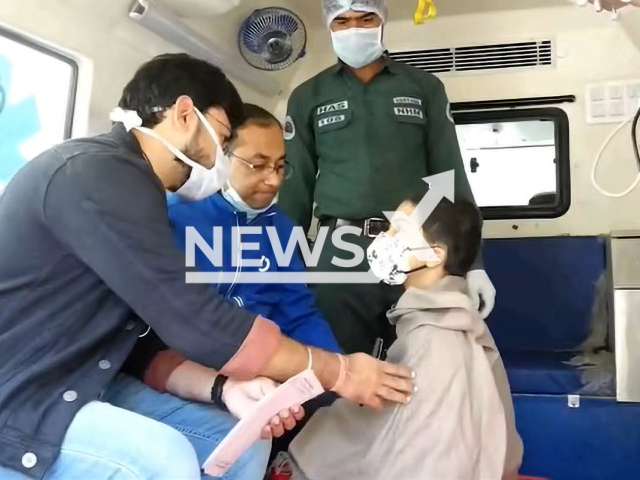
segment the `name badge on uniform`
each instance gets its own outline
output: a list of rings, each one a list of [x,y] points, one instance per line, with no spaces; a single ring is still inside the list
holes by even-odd
[[[420,119],[424,119],[424,114],[423,110],[419,108],[407,107],[394,107],[394,111],[397,116],[406,117],[411,117]]]
[[[397,104],[408,104],[413,105],[422,106],[423,103],[421,99],[416,98],[412,97],[395,97],[394,99],[394,103]]]
[[[340,111],[348,110],[349,106],[349,101],[342,101],[332,104],[323,106],[318,108],[317,113],[318,116],[322,115],[326,113],[332,113]]]
[[[318,123],[318,127],[322,128],[331,125],[343,122],[347,119],[345,115],[334,115],[336,116],[332,116],[321,119]]]

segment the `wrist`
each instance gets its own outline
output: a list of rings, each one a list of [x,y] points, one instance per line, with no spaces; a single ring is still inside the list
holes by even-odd
[[[226,397],[225,393],[229,385],[228,383],[229,379],[226,375],[218,374],[215,379],[211,388],[210,395],[210,399],[211,403],[220,409],[224,411],[228,411],[225,399]]]
[[[192,379],[192,385],[190,394],[186,398],[200,402],[209,403],[211,400],[211,390],[218,375],[215,371],[214,373],[205,377],[197,379]],[[180,397],[184,397],[182,392],[169,392]]]
[[[239,381],[235,380],[231,378],[228,378],[225,382],[223,386],[221,395],[221,399],[225,406],[227,406],[229,401],[229,396],[230,392],[234,389],[234,387],[238,385]]]
[[[313,370],[324,389],[328,391],[334,388],[338,382],[340,376],[341,362],[338,355],[319,350],[314,350],[314,360],[318,366]]]
[[[340,354],[337,354],[340,363],[340,367],[338,379],[334,385],[330,390],[336,393],[340,392],[344,387],[345,383],[347,379],[348,365],[348,358]]]

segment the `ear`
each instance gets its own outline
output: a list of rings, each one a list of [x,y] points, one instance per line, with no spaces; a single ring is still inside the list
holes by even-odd
[[[186,132],[191,130],[193,122],[197,120],[196,116],[194,114],[194,104],[192,99],[188,96],[182,94],[176,101],[173,108],[173,120],[178,128]]]
[[[447,250],[445,246],[435,245],[431,247],[433,251],[439,260],[437,261],[427,261],[426,265],[430,268],[436,267],[442,265],[443,267],[446,262],[447,258]]]

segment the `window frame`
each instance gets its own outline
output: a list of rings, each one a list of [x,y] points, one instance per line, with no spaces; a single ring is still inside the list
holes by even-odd
[[[79,73],[79,63],[73,58],[48,45],[39,42],[27,36],[0,25],[0,36],[33,49],[39,52],[55,58],[69,65],[72,69],[71,79],[68,98],[63,138],[66,140],[72,138],[74,117],[76,108]]]
[[[502,206],[480,207],[484,220],[556,219],[563,216],[569,211],[571,204],[570,143],[569,117],[563,109],[555,107],[548,108],[524,108],[493,110],[467,111],[456,111],[452,113],[456,125],[468,125],[492,123],[539,120],[544,121],[553,121],[555,126],[556,164],[556,190],[558,198],[557,203],[553,205],[519,206]]]

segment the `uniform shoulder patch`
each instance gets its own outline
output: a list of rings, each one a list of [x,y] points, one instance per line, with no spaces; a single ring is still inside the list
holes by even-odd
[[[326,113],[332,113],[349,109],[349,102],[346,100],[322,106],[317,109],[317,117]]]
[[[397,104],[408,104],[422,106],[423,104],[422,100],[418,98],[405,96],[403,97],[395,97],[394,99],[394,103]]]
[[[295,124],[291,116],[287,116],[284,127],[284,139],[288,141],[293,139],[294,138],[295,138],[296,133],[296,129]]]
[[[345,115],[336,115],[334,116],[328,117],[321,119],[318,123],[318,127],[324,127],[338,123],[343,122],[347,119]]]
[[[397,116],[409,117],[413,117],[421,119],[424,119],[424,113],[421,108],[409,107],[394,107],[394,111]]]

